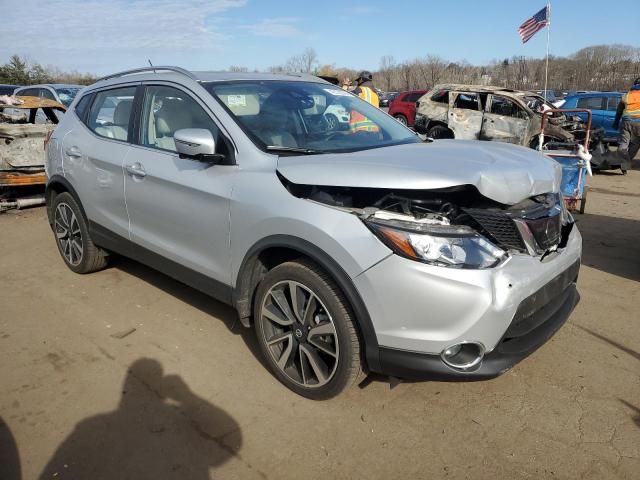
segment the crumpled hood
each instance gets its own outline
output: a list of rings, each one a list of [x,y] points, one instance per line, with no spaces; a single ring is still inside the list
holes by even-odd
[[[529,197],[543,193],[560,191],[561,167],[557,162],[532,149],[503,143],[455,140],[438,140],[431,143],[420,143],[380,148],[351,153],[280,157],[278,161],[278,172],[293,183],[311,185],[376,188],[429,190],[464,185],[474,185],[482,195],[504,204],[515,204]]]

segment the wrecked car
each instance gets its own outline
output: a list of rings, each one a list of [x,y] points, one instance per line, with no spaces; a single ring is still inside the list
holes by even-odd
[[[435,139],[446,138],[483,140],[509,143],[537,148],[542,121],[542,112],[556,108],[537,93],[495,87],[471,85],[451,85],[437,85],[432,91],[421,97],[417,103],[415,126],[416,131]],[[551,116],[545,126],[545,144],[570,144],[580,142],[587,135],[585,123],[579,116],[569,116],[559,112]],[[604,136],[603,130],[591,130],[590,151]]]
[[[333,398],[370,371],[398,378],[469,380],[492,378],[504,372],[542,345],[563,325],[578,300],[576,285],[581,253],[581,236],[560,195],[560,166],[535,150],[507,144],[470,141],[423,142],[415,133],[367,102],[318,78],[302,74],[271,74],[190,72],[177,67],[152,67],[113,74],[88,87],[75,101],[48,143],[47,213],[62,260],[73,272],[88,273],[107,267],[111,252],[129,256],[234,307],[243,326],[254,329],[264,362],[279,381],[298,394],[315,399]],[[326,120],[323,110],[334,105],[359,115],[358,128],[337,132]]]
[[[44,186],[46,181],[45,174],[45,141],[55,128],[60,118],[66,109],[62,104],[52,100],[27,96],[2,96],[0,100],[0,201],[5,202],[10,201],[33,186]],[[3,208],[8,208],[5,204]]]

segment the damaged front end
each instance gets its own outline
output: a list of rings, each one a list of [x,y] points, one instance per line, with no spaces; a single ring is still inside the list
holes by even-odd
[[[574,224],[573,219],[566,209],[560,194],[552,193],[537,195],[513,205],[504,205],[481,195],[474,186],[466,185],[434,190],[411,190],[301,185],[291,183],[281,176],[281,180],[293,195],[347,211],[358,216],[371,231],[396,254],[406,258],[437,266],[472,269],[484,269],[497,266],[515,254],[523,254],[544,259],[565,246]]]

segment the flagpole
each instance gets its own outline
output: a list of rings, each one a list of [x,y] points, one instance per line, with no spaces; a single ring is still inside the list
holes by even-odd
[[[548,17],[547,24],[547,42],[546,57],[545,76],[544,93],[545,99],[548,99],[548,75],[549,59],[550,37],[551,12],[551,1],[549,0],[547,4],[547,9],[548,9],[547,13]]]

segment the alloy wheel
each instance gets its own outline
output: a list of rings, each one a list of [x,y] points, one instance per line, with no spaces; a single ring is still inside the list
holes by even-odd
[[[307,388],[317,388],[327,384],[334,376],[338,364],[339,348],[337,332],[330,314],[318,296],[307,286],[295,281],[281,281],[270,288],[263,300],[260,318],[262,335],[270,355],[279,369],[290,379],[297,384]]]
[[[62,253],[67,262],[71,265],[76,266],[81,263],[83,256],[83,241],[82,234],[78,220],[75,214],[69,205],[65,203],[60,203],[56,208],[54,219],[55,233]]]

